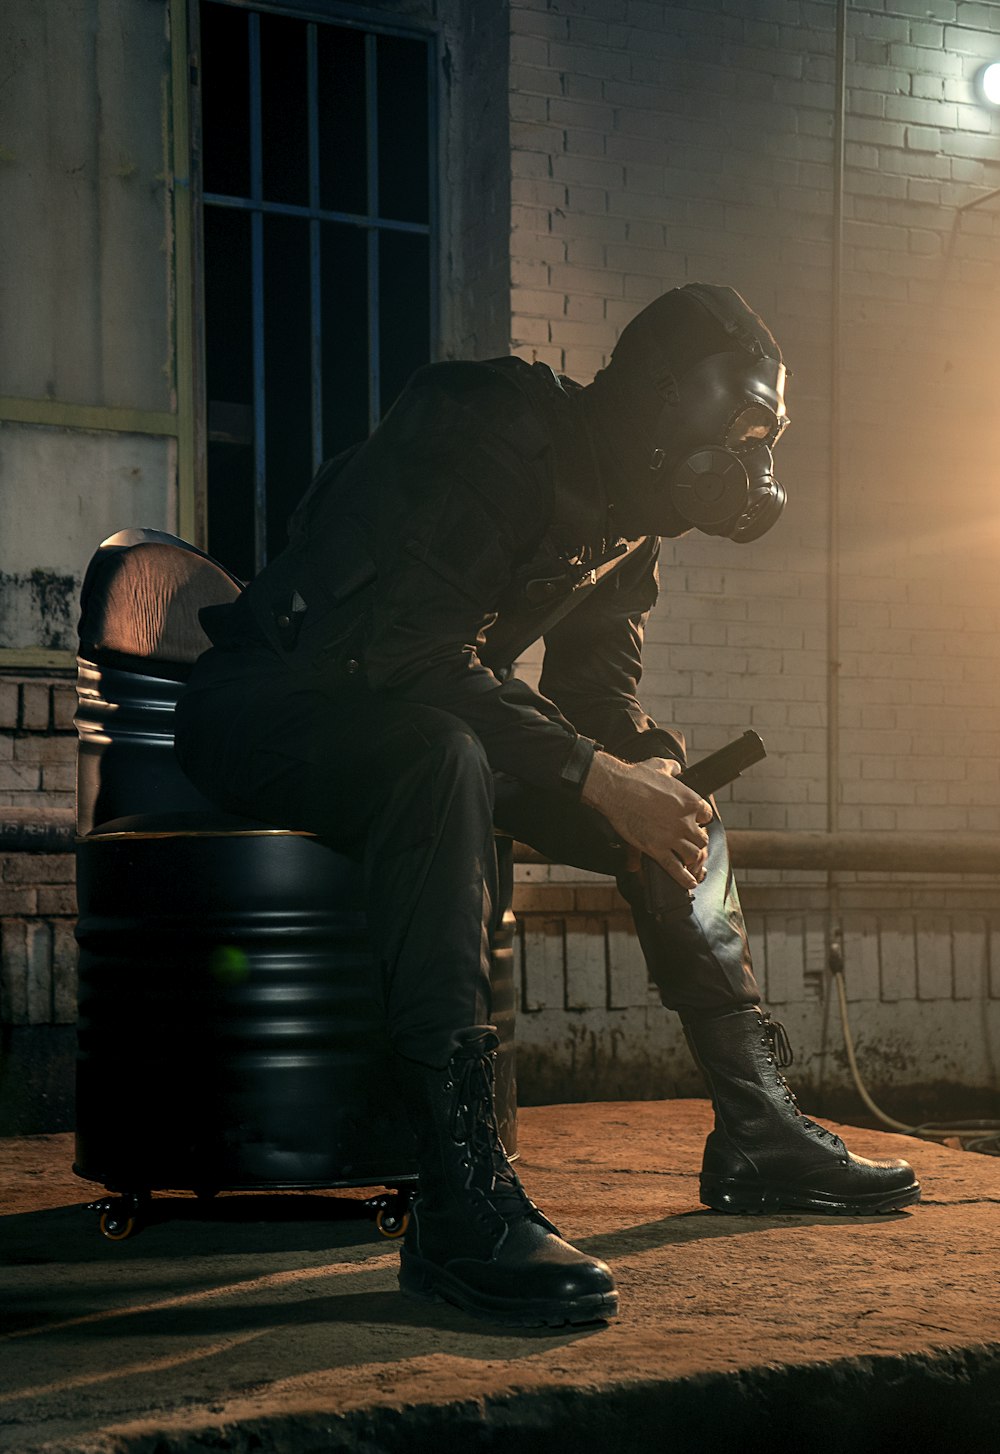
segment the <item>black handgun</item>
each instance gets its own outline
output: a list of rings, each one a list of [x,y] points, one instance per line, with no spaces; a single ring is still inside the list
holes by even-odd
[[[741,775],[742,771],[765,757],[766,749],[760,736],[752,730],[747,730],[738,738],[686,768],[678,775],[678,779],[705,798]],[[641,870],[647,909],[654,917],[662,917],[682,907],[690,900],[691,894],[662,868],[655,860],[644,854],[641,861]]]

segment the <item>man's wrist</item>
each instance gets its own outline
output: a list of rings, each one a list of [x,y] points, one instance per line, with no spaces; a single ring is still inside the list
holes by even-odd
[[[581,792],[581,801],[586,805],[594,808],[606,817],[610,816],[608,809],[612,807],[615,801],[617,788],[623,776],[629,772],[629,765],[603,751],[596,751],[594,755],[587,775],[583,782]]]

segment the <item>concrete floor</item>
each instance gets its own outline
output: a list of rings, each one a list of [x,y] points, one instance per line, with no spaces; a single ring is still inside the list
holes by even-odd
[[[15,1451],[246,1451],[421,1450],[614,1451],[637,1443],[683,1451],[950,1449],[1000,1450],[1000,1160],[869,1131],[846,1132],[850,1146],[864,1155],[908,1155],[924,1182],[924,1202],[916,1211],[875,1218],[726,1218],[699,1208],[695,1175],[711,1112],[702,1100],[540,1107],[521,1111],[522,1174],[530,1193],[573,1241],[613,1263],[621,1291],[621,1317],[610,1326],[549,1333],[494,1330],[451,1309],[408,1303],[395,1290],[396,1253],[344,1194],[224,1196],[207,1205],[182,1197],[157,1199],[164,1217],[127,1242],[108,1243],[82,1204],[99,1191],[72,1176],[70,1136],[0,1140],[0,1449]]]

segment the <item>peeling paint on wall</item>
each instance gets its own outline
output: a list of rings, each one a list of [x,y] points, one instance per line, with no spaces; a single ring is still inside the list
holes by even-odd
[[[172,440],[140,435],[121,435],[6,423],[0,436],[0,580],[4,589],[0,605],[0,648],[61,650],[75,647],[75,597],[90,557],[104,538],[127,525],[175,530],[176,488],[176,451]]]
[[[74,650],[76,646],[76,623],[81,582],[78,578],[38,568],[24,575],[0,571],[0,640],[27,640],[41,648],[55,650]]]

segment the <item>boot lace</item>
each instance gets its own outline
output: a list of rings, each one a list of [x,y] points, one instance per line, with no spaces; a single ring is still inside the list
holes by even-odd
[[[455,1142],[466,1146],[470,1182],[486,1194],[496,1210],[506,1217],[530,1214],[534,1208],[509,1162],[499,1131],[495,1108],[495,1055],[490,1053],[454,1059],[451,1067],[454,1095],[452,1106],[450,1131]]]
[[[770,1014],[761,1012],[761,1024],[764,1032],[761,1042],[766,1047],[768,1064],[774,1066],[776,1081],[795,1116],[801,1119],[805,1127],[822,1139],[828,1138],[836,1144],[840,1139],[832,1132],[812,1120],[801,1110],[796,1097],[782,1072],[793,1064],[794,1056],[784,1024],[773,1019]]]
[[[783,1070],[791,1066],[794,1061],[794,1057],[789,1038],[783,1024],[773,1019],[769,1014],[764,1014],[763,1019],[763,1026],[769,1043],[770,1053],[774,1058],[779,1071]]]

